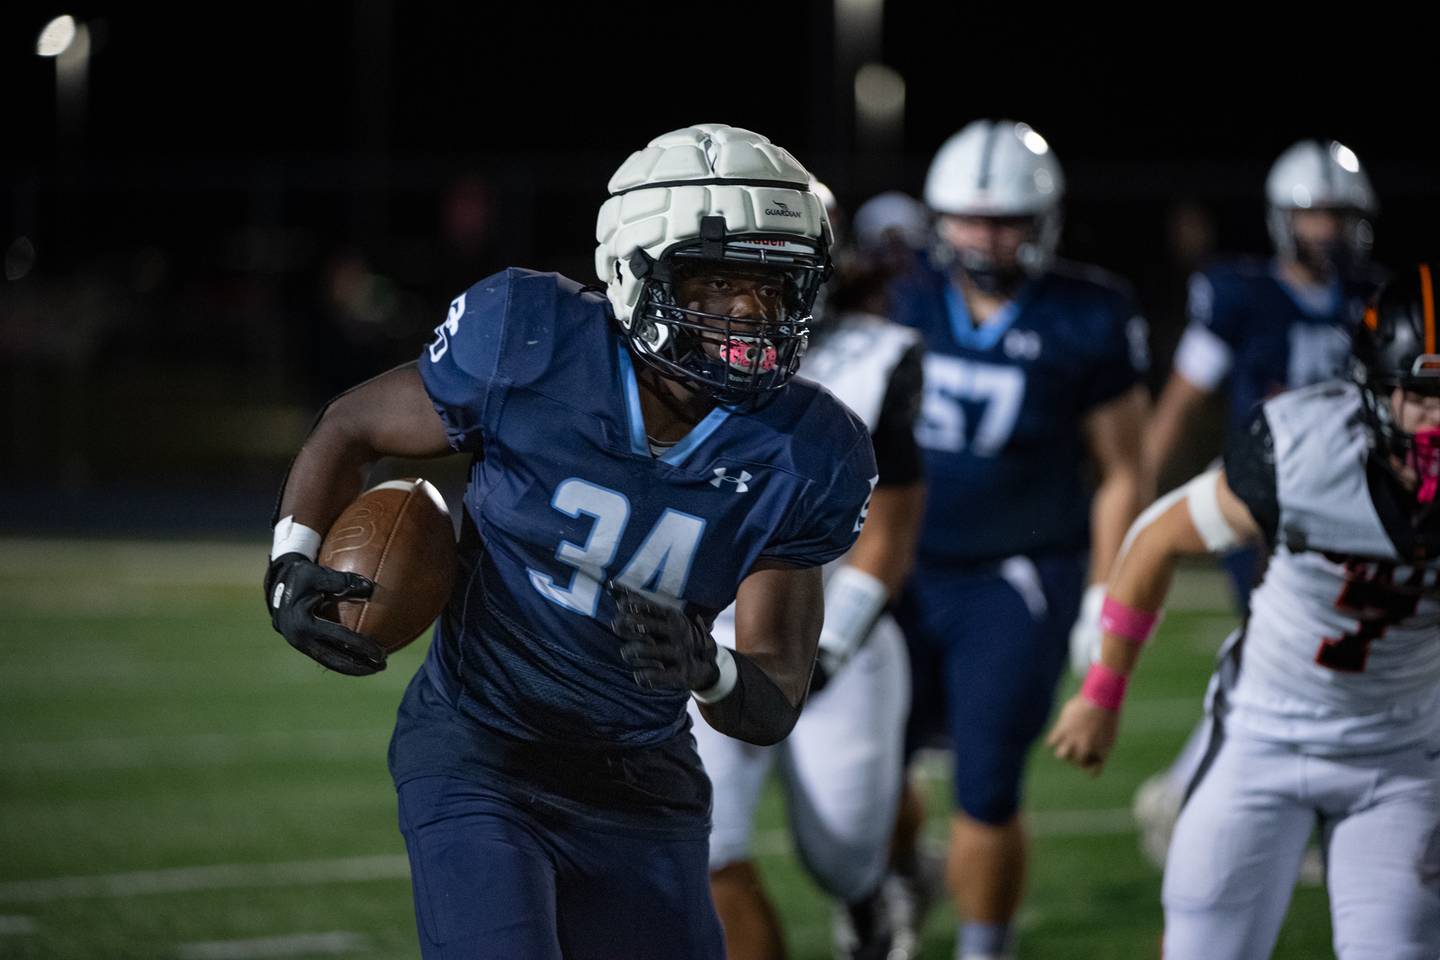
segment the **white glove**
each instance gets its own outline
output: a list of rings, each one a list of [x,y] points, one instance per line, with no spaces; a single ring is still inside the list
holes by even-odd
[[[1101,650],[1102,634],[1100,619],[1106,588],[1104,584],[1093,584],[1086,589],[1079,614],[1069,635],[1070,666],[1073,674],[1083,679],[1094,661],[1098,659]]]

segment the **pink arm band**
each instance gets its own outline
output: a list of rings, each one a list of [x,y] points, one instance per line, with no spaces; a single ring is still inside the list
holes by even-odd
[[[1107,595],[1104,599],[1101,611],[1100,625],[1103,632],[1119,636],[1138,646],[1143,646],[1153,634],[1160,618],[1159,612],[1149,612],[1136,609],[1122,603]]]
[[[1110,711],[1118,711],[1125,698],[1128,676],[1118,672],[1100,662],[1095,662],[1091,666],[1082,684],[1080,695],[1087,700],[1099,707]]]

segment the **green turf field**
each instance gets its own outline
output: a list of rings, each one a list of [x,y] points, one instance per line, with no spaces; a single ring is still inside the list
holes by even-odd
[[[0,957],[239,959],[254,957],[417,958],[407,873],[384,756],[394,705],[423,652],[423,643],[393,657],[388,672],[361,680],[325,673],[272,634],[259,598],[264,546],[0,541]],[[1231,622],[1217,577],[1200,570],[1183,575],[1161,634],[1137,673],[1119,747],[1104,777],[1095,782],[1038,753],[1033,759],[1029,796],[1036,836],[1029,900],[1020,919],[1022,960],[1155,957],[1160,933],[1159,875],[1141,859],[1127,811],[1136,784],[1170,759],[1196,717],[1212,654]],[[828,909],[788,855],[777,794],[769,794],[759,840],[766,880],[780,906],[794,958],[829,958]],[[1276,958],[1329,956],[1329,924],[1322,890],[1302,888],[1295,899]],[[953,915],[942,908],[929,921],[925,958],[950,958]],[[936,772],[929,779],[934,836],[943,837],[945,782]]]

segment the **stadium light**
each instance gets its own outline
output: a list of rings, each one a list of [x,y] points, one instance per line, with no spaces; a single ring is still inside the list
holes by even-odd
[[[857,110],[864,119],[872,123],[886,125],[894,123],[903,113],[906,93],[905,81],[898,72],[889,67],[874,62],[860,67],[855,76],[855,97]]]
[[[51,20],[40,32],[36,45],[36,53],[43,57],[57,57],[69,49],[76,36],[76,22],[71,15],[62,15]]]

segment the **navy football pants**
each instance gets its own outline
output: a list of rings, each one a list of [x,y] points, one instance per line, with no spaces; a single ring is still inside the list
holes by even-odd
[[[907,756],[938,732],[946,734],[953,749],[956,803],[972,819],[999,826],[1019,810],[1022,778],[1029,748],[1041,732],[1052,708],[1057,681],[1068,658],[1068,634],[1079,612],[1086,560],[1079,553],[1015,558],[982,568],[918,564],[895,612],[909,646],[913,679],[912,712],[907,737]]]
[[[524,803],[474,782],[444,775],[413,779],[399,786],[400,823],[409,854],[422,955],[427,960],[634,960],[722,959],[724,955],[722,932],[709,894],[707,840],[616,833],[575,810],[548,802]]]

